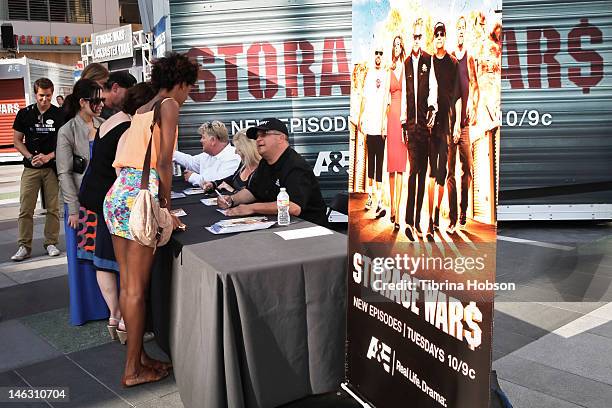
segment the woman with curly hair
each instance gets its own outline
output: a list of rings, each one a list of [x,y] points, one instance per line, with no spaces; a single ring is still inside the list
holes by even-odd
[[[167,376],[172,364],[151,359],[145,352],[142,345],[145,322],[145,294],[149,285],[154,248],[144,246],[135,241],[129,230],[129,217],[133,203],[140,190],[143,165],[149,142],[152,137],[150,165],[149,190],[157,199],[161,207],[170,210],[171,202],[170,197],[173,171],[172,158],[177,139],[179,110],[197,80],[198,66],[182,54],[172,53],[153,62],[151,82],[157,93],[153,99],[138,109],[132,119],[130,128],[123,137],[124,141],[118,148],[113,167],[119,170],[119,175],[105,197],[103,208],[105,220],[111,235],[116,259],[119,265],[121,281],[120,305],[127,331],[127,356],[121,384],[125,387],[161,380]],[[173,215],[174,228],[181,224]]]

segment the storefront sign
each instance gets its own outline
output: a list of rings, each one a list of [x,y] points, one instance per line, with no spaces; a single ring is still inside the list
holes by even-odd
[[[131,26],[125,26],[96,33],[92,35],[93,62],[101,62],[133,57],[132,30]]]
[[[40,45],[55,46],[59,45],[66,46],[74,46],[76,47],[85,42],[90,41],[90,38],[86,36],[41,36],[27,35],[24,34],[20,35],[15,36],[16,43],[22,46],[35,45]]]

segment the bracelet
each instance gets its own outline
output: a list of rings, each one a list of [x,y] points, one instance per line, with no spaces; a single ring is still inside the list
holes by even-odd
[[[168,203],[168,200],[164,197],[160,197],[159,202],[160,200],[160,207],[162,208],[166,208]],[[162,205],[162,200],[164,200],[164,201]]]

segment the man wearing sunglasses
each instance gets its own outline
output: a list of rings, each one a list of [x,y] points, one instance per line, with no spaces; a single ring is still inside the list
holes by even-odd
[[[382,206],[382,173],[385,145],[385,137],[383,127],[387,124],[384,119],[386,111],[385,96],[388,91],[387,79],[389,75],[382,67],[382,59],[383,51],[379,45],[374,52],[374,67],[367,70],[364,82],[364,91],[359,116],[359,126],[366,135],[367,159],[367,186],[371,189],[364,209],[369,210],[374,204],[376,208],[376,218],[385,217],[386,211]]]
[[[107,119],[122,109],[124,100],[128,89],[135,85],[137,82],[136,78],[126,71],[117,71],[115,72],[111,72],[108,79],[103,88],[104,106],[100,116],[104,119]]]
[[[410,167],[406,216],[406,228],[405,232],[410,241],[414,240],[414,234],[421,238],[422,234],[420,226],[421,210],[424,197],[429,145],[429,138],[438,107],[437,83],[431,56],[421,49],[424,31],[423,19],[419,18],[413,24],[413,45],[411,54],[405,61],[406,96],[402,99],[401,120],[408,146],[408,152]]]
[[[449,151],[449,169],[447,181],[447,186],[450,214],[450,224],[447,233],[454,233],[458,217],[456,179],[455,169],[457,150],[459,151],[459,157],[462,171],[461,178],[461,194],[459,224],[461,228],[465,227],[467,221],[468,193],[472,179],[472,156],[470,134],[470,126],[476,125],[477,113],[480,95],[474,57],[466,50],[465,41],[466,20],[461,16],[457,21],[456,27],[457,31],[457,50],[452,54],[458,61],[458,96],[461,101],[459,122],[454,131],[453,138]]]
[[[46,215],[44,233],[45,237],[44,246],[49,256],[57,256],[61,253],[56,246],[58,242],[60,229],[59,218],[59,187],[58,180],[55,170],[55,154],[58,130],[64,123],[64,115],[61,109],[51,104],[54,88],[52,81],[46,78],[39,78],[33,85],[36,102],[18,111],[13,125],[14,133],[13,139],[15,147],[23,156],[24,171],[21,178],[20,191],[20,209],[18,221],[19,236],[18,241],[19,248],[17,252],[11,259],[15,261],[21,261],[30,257],[32,247],[33,229],[33,217],[39,192],[42,188],[44,192]]]
[[[446,30],[444,23],[438,21],[433,28],[434,37],[433,41],[435,50],[433,61],[438,88],[438,109],[435,122],[430,139],[429,147],[430,181],[428,190],[429,206],[429,225],[426,239],[431,240],[434,236],[434,230],[439,228],[440,207],[444,193],[444,187],[446,183],[448,155],[448,147],[455,123],[455,110],[454,105],[458,98],[457,60],[445,50]],[[437,192],[436,206],[434,211],[435,192]]]

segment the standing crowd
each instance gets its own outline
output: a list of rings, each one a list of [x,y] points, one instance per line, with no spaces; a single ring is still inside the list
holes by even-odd
[[[367,181],[370,192],[365,206],[367,210],[375,208],[375,218],[384,218],[387,212],[383,205],[383,165],[386,145],[386,160],[389,179],[389,216],[395,230],[400,230],[400,200],[404,184],[403,177],[409,163],[405,217],[405,234],[411,242],[419,238],[433,240],[435,230],[440,229],[440,210],[445,190],[447,194],[450,220],[446,233],[453,234],[458,227],[463,228],[467,223],[468,197],[473,173],[470,128],[477,124],[480,96],[476,62],[472,52],[466,46],[466,19],[460,16],[455,25],[457,43],[454,52],[448,53],[446,43],[447,29],[444,23],[438,22],[433,27],[433,43],[435,52],[432,56],[423,50],[425,25],[421,17],[415,20],[412,27],[412,48],[407,54],[401,34],[394,37],[391,50],[391,64],[388,70],[382,67],[383,48],[379,46],[374,51],[374,65],[367,70],[364,83],[364,95],[359,114],[358,126],[366,134],[367,156]],[[429,220],[425,227],[421,227],[421,213],[427,190]],[[461,167],[461,194],[458,200],[455,169],[458,155]],[[496,26],[494,34],[499,37],[500,26]]]
[[[148,190],[160,210],[167,213],[173,230],[184,225],[171,214],[171,192],[174,163],[183,166],[185,180],[204,189],[224,192],[218,202],[231,215],[276,214],[276,196],[282,186],[291,194],[290,214],[321,224],[326,224],[326,209],[316,177],[304,159],[289,146],[289,134],[284,123],[273,118],[263,120],[257,127],[237,132],[231,145],[225,125],[218,121],[206,122],[199,128],[203,152],[194,157],[177,151],[179,112],[197,79],[198,65],[183,54],[171,53],[153,63],[150,82],[139,83],[127,72],[109,72],[103,65],[94,63],[87,66],[70,94],[61,100],[62,108],[51,105],[55,85],[49,79],[40,78],[33,85],[37,102],[20,110],[14,122],[14,144],[24,158],[24,170],[21,178],[18,249],[12,260],[21,261],[31,256],[34,212],[39,192],[43,190],[46,212],[44,247],[49,256],[58,256],[60,197],[63,203],[70,300],[70,324],[80,325],[92,320],[108,319],[108,329],[112,338],[127,344],[127,354],[122,383],[126,387],[159,380],[168,375],[172,363],[154,360],[146,354],[142,345],[145,332],[145,302],[156,245],[146,245],[132,230],[129,218],[142,192]]]

